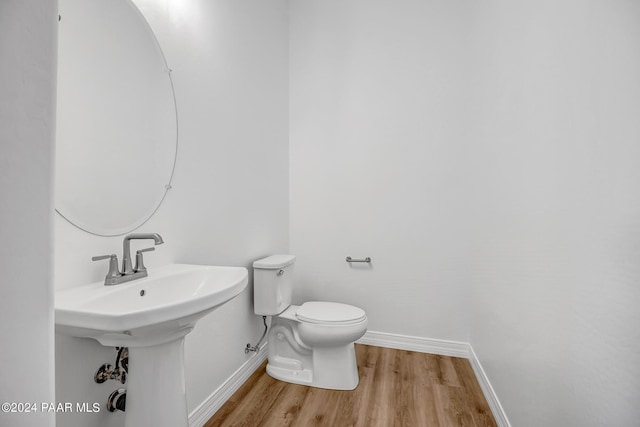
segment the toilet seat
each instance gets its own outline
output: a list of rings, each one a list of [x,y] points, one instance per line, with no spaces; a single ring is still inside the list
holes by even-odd
[[[296,318],[301,322],[317,324],[338,325],[350,325],[359,323],[366,319],[366,313],[361,309],[357,307],[345,304],[329,302],[321,302],[315,301],[313,302],[306,302],[299,307],[296,312]]]

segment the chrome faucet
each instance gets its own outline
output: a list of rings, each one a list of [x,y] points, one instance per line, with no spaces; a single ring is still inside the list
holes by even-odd
[[[140,268],[137,264],[135,270],[132,266],[130,250],[130,241],[136,239],[136,240],[147,239],[153,239],[155,245],[163,244],[164,242],[161,236],[156,233],[134,233],[126,236],[123,241],[123,252],[122,275],[128,275],[136,273]],[[136,259],[138,265],[138,254],[141,262],[142,259],[142,252],[150,250],[154,250],[154,248],[149,248],[138,252]],[[145,275],[146,277],[146,269],[144,269]]]
[[[130,248],[130,241],[136,239],[140,240],[145,239],[153,239],[156,246],[165,242],[158,233],[138,233],[136,234],[130,234],[125,237],[123,241],[123,256],[122,273],[118,269],[118,263],[116,254],[91,257],[93,261],[109,259],[109,270],[105,278],[105,285],[114,285],[130,281],[147,276],[147,271],[143,261],[143,253],[155,250],[154,247],[138,250],[136,252],[136,262],[135,267],[132,267]]]

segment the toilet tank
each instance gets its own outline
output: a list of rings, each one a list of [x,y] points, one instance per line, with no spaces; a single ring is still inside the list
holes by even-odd
[[[291,304],[293,285],[293,275],[294,265],[296,257],[292,255],[274,255],[258,260],[253,263],[254,275],[254,312],[258,315],[276,315],[281,313]]]

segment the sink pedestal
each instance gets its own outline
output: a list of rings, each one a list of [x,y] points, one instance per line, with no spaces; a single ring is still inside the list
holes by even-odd
[[[188,427],[188,418],[186,398],[184,368],[184,336],[163,344],[142,347],[129,347],[129,372],[126,385],[127,391],[125,418],[125,427],[155,426],[160,427]]]

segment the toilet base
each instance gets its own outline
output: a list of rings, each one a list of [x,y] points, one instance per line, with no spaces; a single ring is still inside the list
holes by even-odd
[[[272,364],[268,363],[266,369],[268,375],[276,379],[283,381],[301,385],[312,386],[312,381],[313,375],[311,371],[307,369],[300,369],[300,370],[275,366]]]
[[[354,340],[360,338],[366,329],[366,321],[360,324],[340,328],[340,334],[334,345],[324,338],[326,333],[335,337],[338,330],[328,331],[318,330],[316,325],[310,325],[313,329],[309,335],[314,345],[310,345],[300,338],[306,331],[295,318],[295,311],[297,307],[293,306],[279,315],[273,317],[269,333],[267,373],[272,377],[282,381],[325,389],[342,390],[352,390],[356,388],[359,382],[359,378],[354,344]]]
[[[334,347],[314,348],[312,356],[313,364],[312,369],[305,369],[299,362],[275,356],[270,358],[266,369],[268,374],[273,378],[287,382],[326,389],[341,390],[354,390],[359,383],[359,378],[356,360],[354,343],[342,346]]]

